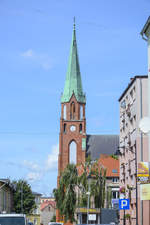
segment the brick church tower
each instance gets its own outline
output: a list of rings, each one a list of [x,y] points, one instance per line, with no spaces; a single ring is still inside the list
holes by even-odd
[[[74,24],[72,41],[71,44],[71,48],[70,52],[68,68],[65,83],[64,91],[61,97],[61,113],[60,124],[59,145],[58,168],[58,182],[59,180],[60,174],[66,167],[70,163],[79,164],[85,161],[86,139],[86,126],[85,109],[86,99],[82,89],[82,84],[80,70],[78,55],[77,50],[76,35],[75,24]]]

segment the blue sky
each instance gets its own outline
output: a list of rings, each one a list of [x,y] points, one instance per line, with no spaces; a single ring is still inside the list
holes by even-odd
[[[86,114],[87,122],[87,134],[119,134],[119,110],[118,99],[129,82],[130,78],[136,75],[143,75],[147,74],[147,47],[146,43],[139,34],[149,16],[150,0],[75,0],[77,1],[69,0],[0,0],[0,103],[0,178],[8,178],[13,179],[26,178],[31,185],[34,191],[49,195],[56,186],[57,172],[57,158],[59,135],[60,103],[60,97],[63,90],[67,68],[70,47],[72,35],[73,21],[73,17],[76,16],[77,41],[83,87],[87,98]]]

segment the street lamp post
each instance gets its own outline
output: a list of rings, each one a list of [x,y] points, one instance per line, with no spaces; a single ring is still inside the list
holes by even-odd
[[[87,177],[88,181],[88,192],[86,194],[88,195],[87,208],[87,225],[89,220],[88,218],[89,216],[89,212],[90,200],[90,175]]]

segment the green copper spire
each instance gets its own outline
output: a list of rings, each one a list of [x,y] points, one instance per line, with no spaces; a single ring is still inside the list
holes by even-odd
[[[68,70],[67,72],[65,84],[64,91],[61,97],[61,102],[69,102],[70,99],[73,93],[74,93],[75,96],[78,102],[84,103],[86,102],[85,95],[83,94],[81,77],[80,73],[80,69],[78,56],[77,49],[76,36],[75,23],[75,19],[74,17],[73,35],[71,45],[71,47],[69,59]]]

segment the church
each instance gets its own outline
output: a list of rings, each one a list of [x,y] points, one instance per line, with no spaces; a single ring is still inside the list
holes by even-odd
[[[86,122],[88,122],[88,118],[86,118],[86,97],[83,91],[79,60],[78,56],[76,34],[75,22],[73,28],[73,33],[70,52],[69,59],[68,67],[66,77],[64,89],[63,93],[61,97],[61,111],[60,124],[59,145],[58,168],[58,178],[59,180],[60,173],[66,168],[67,164],[72,162],[76,164],[80,164],[81,162],[85,162],[86,157],[89,155],[91,156],[91,160],[99,159],[101,154],[105,154],[109,155],[113,154],[117,151],[119,144],[119,135],[102,135],[104,134],[96,135],[86,134]]]
[[[118,186],[119,176],[119,161],[113,159],[110,155],[116,154],[119,144],[119,135],[105,135],[101,134],[95,135],[87,134],[86,129],[86,123],[88,122],[88,118],[86,118],[86,97],[82,87],[82,82],[77,48],[76,33],[75,23],[74,22],[72,39],[68,66],[65,83],[64,90],[61,97],[61,110],[60,123],[59,144],[58,167],[58,174],[57,181],[59,186],[60,174],[62,173],[69,163],[73,163],[77,166],[86,161],[86,157],[90,156],[92,161],[98,160],[100,164],[104,166],[107,170],[106,178],[108,181],[108,187],[106,184],[106,189],[112,184],[111,182],[117,181],[114,187],[113,183],[114,191],[112,187],[112,194],[114,198],[118,198],[119,184]],[[83,213],[79,214],[78,213],[79,223],[87,223],[83,219]],[[56,213],[57,221],[59,221],[59,215],[58,210]],[[99,220],[97,215],[96,224]]]

